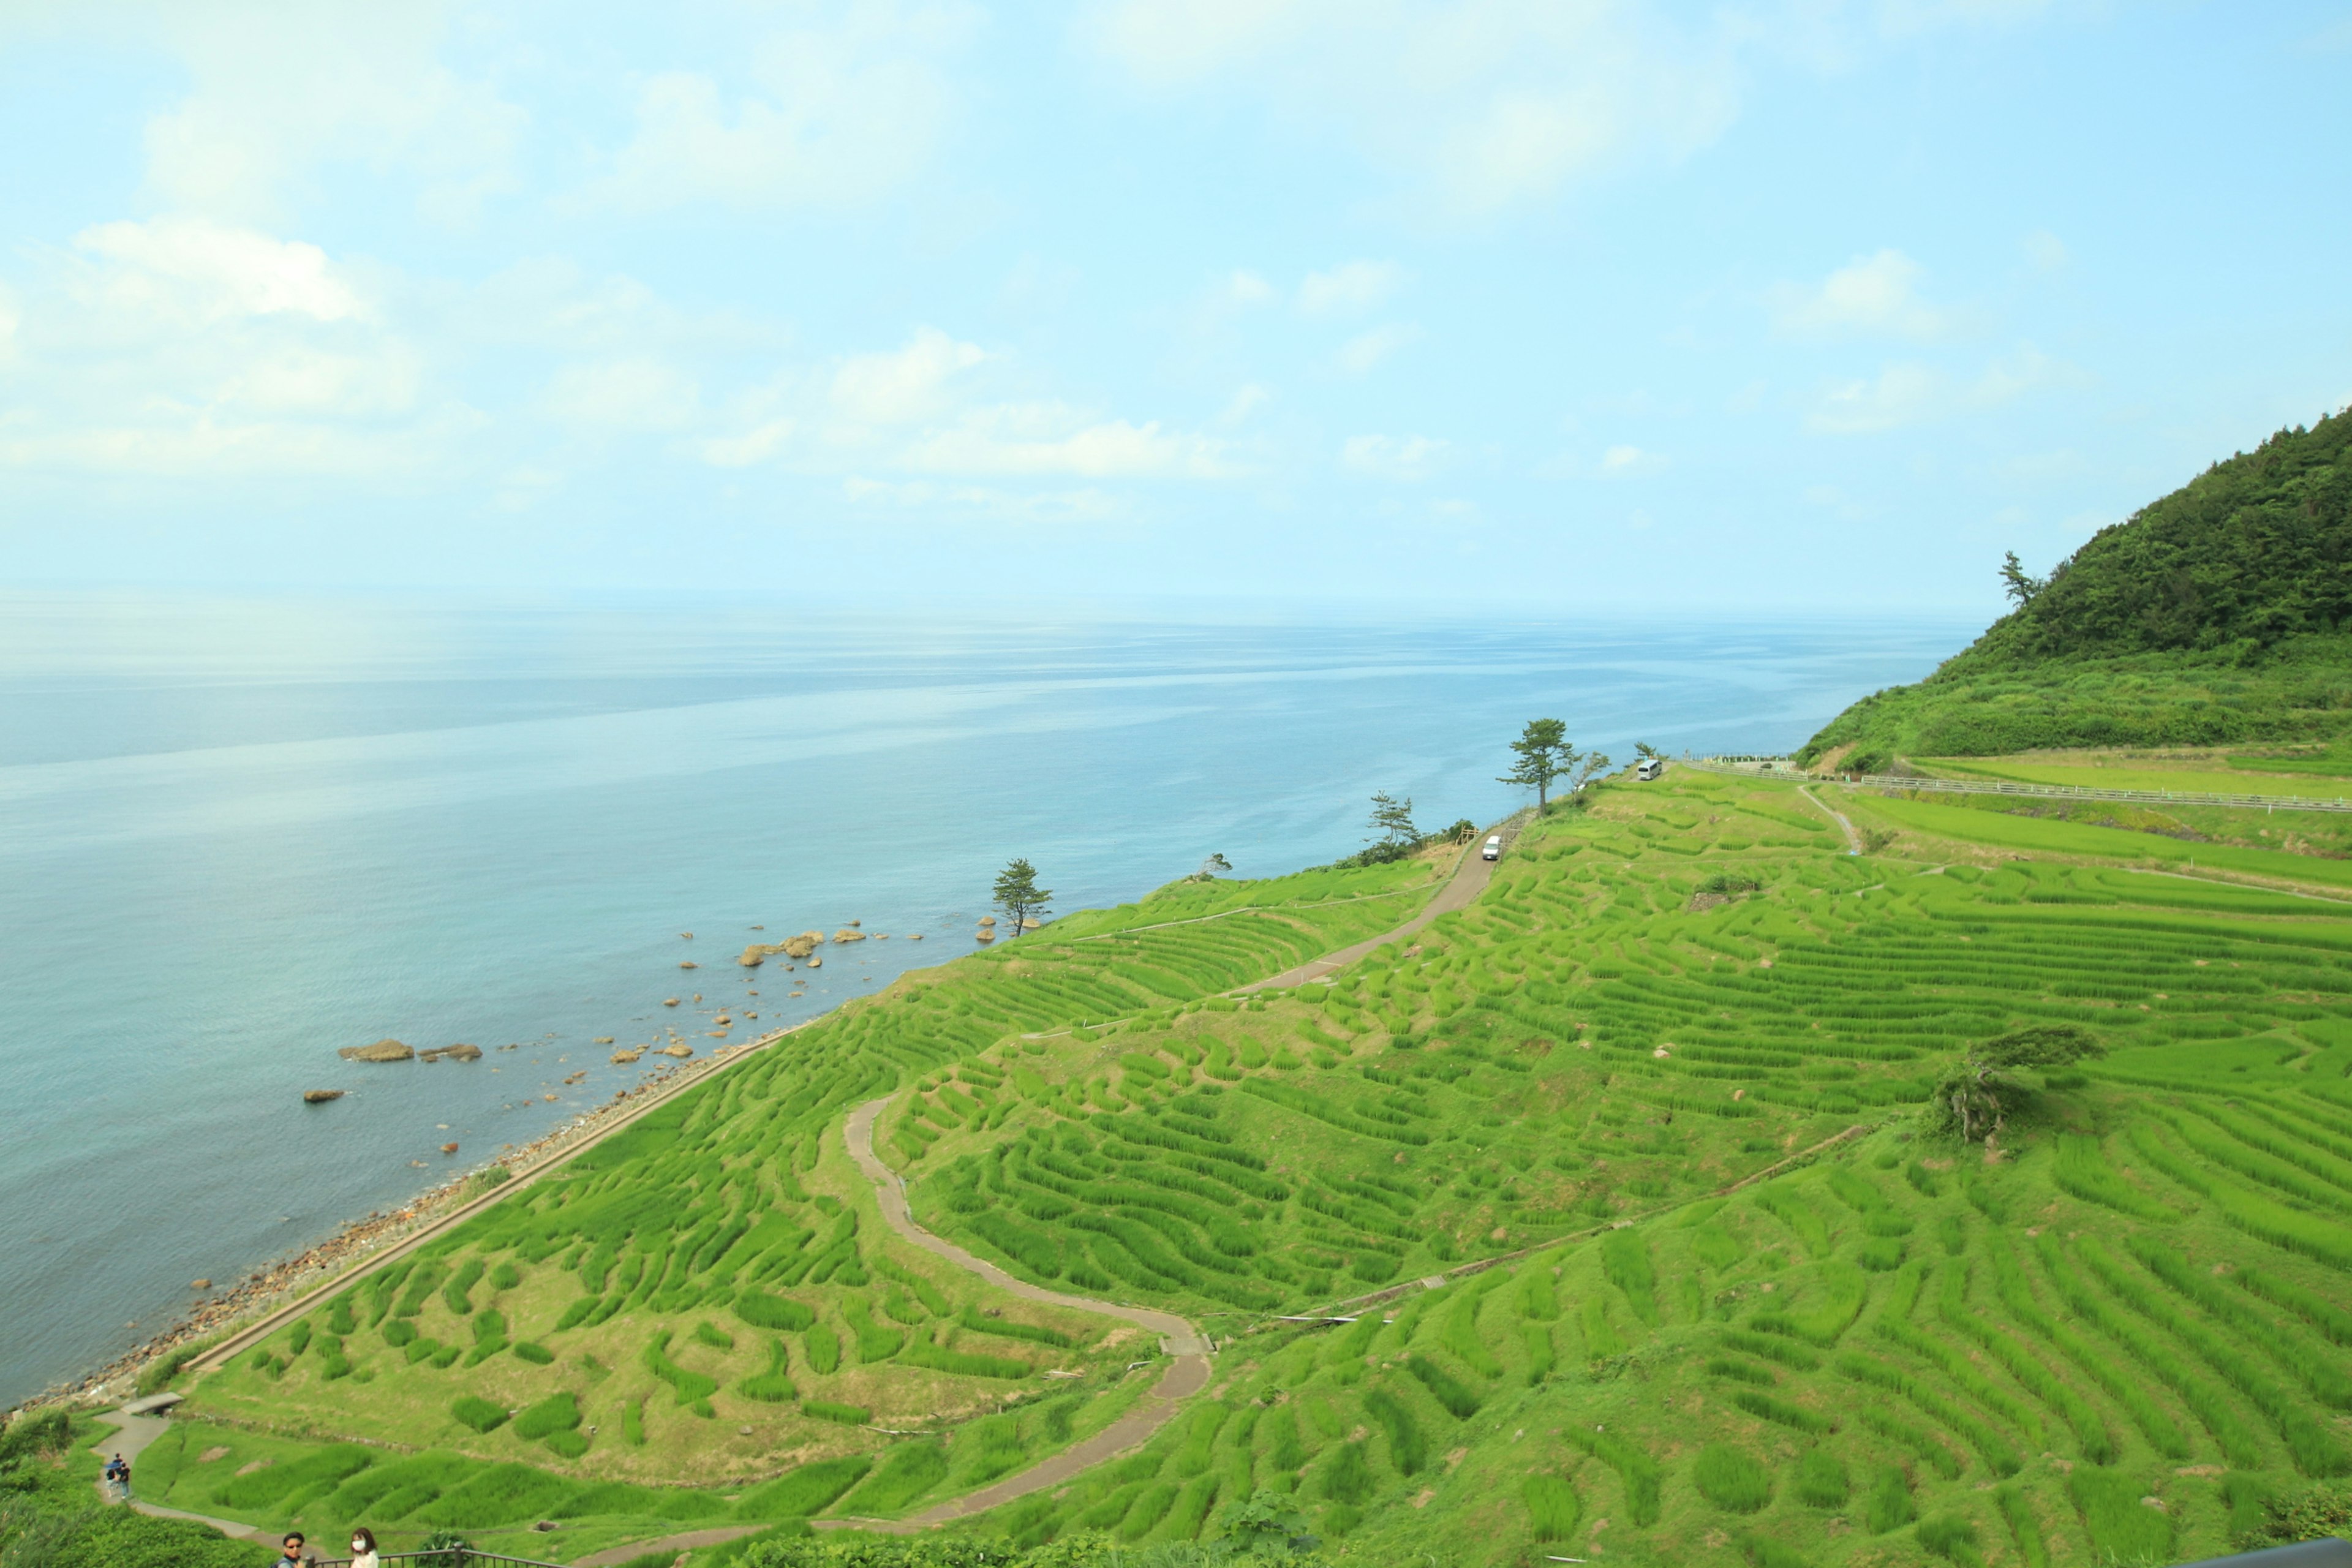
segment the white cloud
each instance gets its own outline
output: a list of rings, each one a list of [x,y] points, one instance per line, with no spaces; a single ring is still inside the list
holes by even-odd
[[[1816,430],[1836,434],[1874,433],[1917,422],[1937,411],[1947,395],[1947,379],[1932,367],[1914,363],[1889,364],[1874,378],[1846,382],[1830,389],[1808,422]]]
[[[381,473],[414,467],[448,450],[480,423],[477,413],[430,387],[428,357],[419,342],[389,324],[385,302],[370,282],[313,245],[200,218],[167,217],[97,225],[77,236],[70,250],[31,252],[32,274],[7,297],[5,447],[9,461],[28,465],[173,474]]]
[[[691,444],[691,450],[705,462],[719,468],[744,468],[765,462],[777,456],[798,426],[793,419],[788,416],[772,419],[735,436],[708,437]]]
[[[1370,330],[1351,338],[1342,344],[1335,356],[1335,362],[1342,371],[1354,375],[1366,374],[1395,353],[1417,341],[1422,335],[1419,327],[1409,324],[1391,323]]]
[[[2063,268],[2070,259],[2069,250],[2062,239],[2047,230],[2036,230],[2025,236],[2021,244],[2027,259],[2040,271],[2055,271]]]
[[[953,117],[955,94],[940,61],[965,41],[975,17],[963,5],[943,4],[901,7],[886,0],[852,0],[818,8],[807,26],[778,29],[751,49],[745,68],[753,89],[730,95],[712,74],[668,70],[647,78],[637,93],[634,136],[612,156],[609,172],[582,195],[581,205],[643,213],[703,201],[743,208],[866,205],[902,185],[929,162]]]
[[[559,369],[551,380],[541,401],[548,415],[562,422],[620,430],[675,430],[690,423],[699,411],[699,389],[693,378],[673,365],[649,356],[569,364]]]
[[[881,481],[853,475],[844,482],[844,496],[859,506],[955,521],[977,520],[1027,523],[1066,523],[1108,521],[1124,515],[1128,509],[1119,498],[1094,489],[1039,491],[1013,491],[989,486],[940,484],[930,481]]]
[[[1626,476],[1663,467],[1664,459],[1634,445],[1619,444],[1609,447],[1602,455],[1600,466],[1603,475]]]
[[[1446,440],[1419,436],[1398,437],[1362,435],[1347,438],[1340,456],[1344,466],[1354,472],[1378,479],[1411,482],[1428,479],[1446,466],[1452,456],[1452,445]]]
[[[1214,438],[1164,429],[1156,420],[1139,425],[1123,419],[1074,424],[1072,412],[1055,405],[1008,405],[972,412],[960,426],[926,434],[905,454],[904,465],[918,471],[994,475],[1074,475],[1089,478],[1224,478],[1235,471],[1225,458],[1225,444]]]
[[[1372,161],[1397,172],[1454,214],[1474,216],[1549,198],[1577,179],[1632,155],[1679,157],[1713,140],[1736,114],[1738,83],[1732,50],[1748,36],[1741,19],[1710,17],[1681,26],[1673,12],[1580,0],[1102,0],[1082,15],[1079,29],[1095,51],[1149,89],[1167,93],[1240,90],[1314,133],[1335,131]]]
[[[1271,284],[1260,275],[1246,269],[1236,269],[1231,274],[1224,286],[1223,297],[1226,301],[1238,306],[1255,306],[1269,303],[1276,298],[1276,291]]]
[[[1298,306],[1306,314],[1318,315],[1359,312],[1378,305],[1391,296],[1403,281],[1403,270],[1393,262],[1354,260],[1325,272],[1309,272],[1298,289]]]
[[[1775,291],[1775,322],[1782,331],[1797,336],[1885,335],[1928,340],[1943,334],[1951,324],[1948,316],[1921,302],[1914,288],[1923,269],[1901,251],[1889,248],[1856,259],[1831,273],[1818,287],[1807,289],[1785,286]]]
[[[831,398],[835,408],[845,417],[862,423],[889,425],[916,421],[940,411],[949,381],[960,372],[982,363],[988,356],[978,345],[957,342],[937,328],[919,327],[905,348],[885,353],[852,356],[842,363],[832,379]]]
[[[452,70],[440,58],[453,6],[445,0],[383,5],[369,0],[320,0],[294,6],[229,0],[91,0],[73,5],[19,5],[0,10],[0,34],[89,37],[166,61],[185,85],[144,127],[148,194],[160,207],[246,224],[279,225],[316,191],[330,168],[359,168],[406,188],[419,215],[434,222],[466,223],[486,197],[515,189],[514,155],[530,118],[485,80]]]
[[[2026,342],[2011,354],[1993,362],[1972,379],[1959,380],[1930,365],[1914,362],[1889,363],[1876,377],[1851,381],[1830,388],[1807,420],[1811,428],[1828,434],[1871,434],[2000,406],[2035,391],[2083,382],[2082,372]]]
[[[1244,423],[1257,410],[1272,401],[1273,394],[1264,386],[1254,383],[1242,385],[1234,394],[1217,418],[1218,425],[1229,427]]]
[[[184,329],[202,328],[234,318],[287,313],[325,322],[360,317],[363,304],[352,282],[331,268],[320,248],[201,218],[163,217],[148,223],[113,222],[91,226],[75,237],[76,248],[106,263],[82,274],[82,290],[94,307],[114,316],[131,315]]]

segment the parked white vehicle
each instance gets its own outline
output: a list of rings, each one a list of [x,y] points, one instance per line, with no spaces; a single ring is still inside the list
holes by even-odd
[[[1653,757],[1641,760],[1635,771],[1636,781],[1644,782],[1654,781],[1662,775],[1664,765],[1664,759]]]
[[[1487,861],[1498,860],[1502,848],[1502,836],[1497,834],[1489,837],[1485,842],[1482,852],[1482,858]]]

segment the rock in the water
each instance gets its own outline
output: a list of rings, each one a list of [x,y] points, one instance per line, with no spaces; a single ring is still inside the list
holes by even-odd
[[[771,950],[763,944],[754,943],[747,945],[736,962],[744,968],[754,968],[763,963]]]
[[[680,1000],[677,995],[665,999],[662,1005],[668,1007],[676,1007],[680,1005]]]
[[[1023,929],[1034,930],[1039,928],[1042,922],[1037,919],[1025,919],[1022,923]]]
[[[410,1060],[417,1054],[407,1045],[394,1038],[385,1038],[368,1046],[341,1047],[337,1053],[342,1059],[369,1062],[391,1062]]]
[[[997,922],[993,916],[982,916],[976,923],[982,928],[992,928]]]
[[[812,955],[807,960],[807,965],[812,969],[821,967],[823,961],[821,957]]]
[[[682,940],[693,940],[695,934],[690,931],[683,931],[679,933]]]
[[[200,1279],[192,1281],[189,1289],[198,1291],[208,1291],[212,1287],[212,1281],[208,1279]]]
[[[796,960],[807,958],[824,940],[822,933],[808,931],[789,939],[779,947],[787,957]]]
[[[693,961],[681,961],[678,966],[684,970],[694,970],[698,968],[698,964]]]
[[[866,935],[861,931],[845,928],[837,931],[831,939],[835,943],[848,943],[866,940]]]
[[[975,933],[975,941],[982,944],[991,943],[995,940],[995,931],[992,929],[984,927],[978,930]]]
[[[329,1102],[341,1098],[346,1091],[339,1089],[313,1089],[303,1092],[302,1099],[306,1104],[320,1104]]]
[[[614,1044],[614,1037],[598,1037],[593,1039],[592,1043],[606,1045]]]
[[[645,1047],[637,1047],[629,1049],[618,1050],[613,1053],[610,1059],[614,1065],[630,1065],[635,1063],[645,1052]]]
[[[922,933],[907,933],[904,939],[908,941],[919,942],[924,939]]]
[[[847,921],[846,925],[851,928],[858,928],[862,926],[862,920],[854,919]]]
[[[420,1061],[435,1062],[445,1058],[465,1061],[479,1060],[484,1054],[478,1047],[469,1044],[459,1043],[445,1047],[428,1049],[418,1053]]]
[[[690,1058],[693,1055],[693,1047],[680,1043],[664,1047],[656,1053],[667,1057],[682,1059]]]
[[[445,1155],[457,1153],[460,1145],[453,1141],[441,1146],[441,1151]]]

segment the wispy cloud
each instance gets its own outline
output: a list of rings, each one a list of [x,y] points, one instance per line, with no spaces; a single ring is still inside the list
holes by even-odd
[[[1916,286],[1923,272],[1918,263],[1899,250],[1889,248],[1856,259],[1832,271],[1821,284],[1807,289],[1786,284],[1774,291],[1774,321],[1782,332],[1801,337],[1871,335],[1931,340],[1948,331],[1952,318],[1921,300]]]

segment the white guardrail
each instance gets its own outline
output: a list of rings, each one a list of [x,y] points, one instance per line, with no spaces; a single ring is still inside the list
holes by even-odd
[[[2352,813],[2352,797],[2322,798],[2284,795],[2122,789],[2043,784],[1995,780],[1954,779],[1874,773],[1832,773],[1817,781],[1862,787],[1937,793],[1989,795],[2062,800],[2102,801],[2155,805],[2204,805],[2313,812]],[[1679,764],[1711,773],[1803,781],[1808,776],[1799,767],[1783,763],[1771,766],[1740,765],[1712,759],[1686,759]]]

